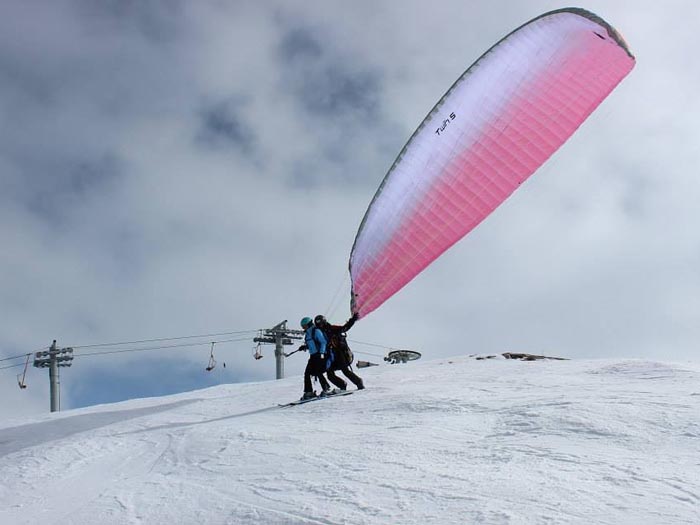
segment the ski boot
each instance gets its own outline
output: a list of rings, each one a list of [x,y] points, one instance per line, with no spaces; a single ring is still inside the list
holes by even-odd
[[[311,392],[304,392],[303,396],[299,399],[302,401],[305,401],[317,397],[315,392],[313,391]]]

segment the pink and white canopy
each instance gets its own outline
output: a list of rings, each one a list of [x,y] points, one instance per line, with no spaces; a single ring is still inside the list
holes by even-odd
[[[509,34],[489,50],[462,75],[429,113],[402,150],[382,182],[367,211],[357,234],[350,258],[350,272],[352,280],[352,311],[362,317],[373,311],[410,281],[428,265],[480,223],[561,146],[634,66],[635,60],[619,33],[601,18],[585,10],[571,8],[549,12],[534,19]]]

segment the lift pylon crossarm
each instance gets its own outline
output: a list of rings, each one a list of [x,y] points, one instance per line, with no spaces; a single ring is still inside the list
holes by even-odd
[[[46,351],[40,351],[35,353],[35,358],[33,362],[33,366],[39,368],[49,368],[53,360],[60,366],[66,367],[71,365],[74,357],[73,354],[73,348],[67,347],[68,348],[53,349]]]

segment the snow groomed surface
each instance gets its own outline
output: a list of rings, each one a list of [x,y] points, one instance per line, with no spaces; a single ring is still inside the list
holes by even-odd
[[[628,360],[532,362],[457,358],[372,368],[362,372],[368,388],[356,395],[284,409],[276,404],[301,395],[301,377],[263,383],[223,386],[165,398],[133,401],[0,424],[0,524],[108,524],[147,523],[270,524],[421,524],[664,524],[700,524],[700,365]]]
[[[295,406],[317,401],[325,400],[331,398],[338,397],[342,397],[350,395],[354,392],[350,391],[345,391],[332,394],[325,396],[318,396],[313,398],[305,399],[298,399],[290,402],[284,403],[279,404],[278,406],[283,407],[288,407]]]

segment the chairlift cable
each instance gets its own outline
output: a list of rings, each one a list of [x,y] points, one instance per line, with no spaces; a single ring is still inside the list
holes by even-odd
[[[0,366],[0,370],[3,370],[7,369],[20,367],[24,366],[24,363],[18,363],[20,364],[9,365],[1,367]]]
[[[135,348],[103,351],[101,352],[79,353],[75,353],[73,357],[83,357],[115,354],[133,352],[159,350],[210,345],[210,341],[205,342],[191,343],[172,345],[166,345],[154,347]],[[250,338],[246,337],[244,338],[238,338],[215,341],[217,343],[239,342],[248,340]]]
[[[25,353],[10,357],[0,359],[0,362],[5,361],[13,360],[21,358],[25,358],[27,356],[40,351],[45,350],[49,348],[48,346],[45,346],[32,352]]]
[[[225,335],[232,335],[254,333],[259,330],[241,330],[239,331],[234,331],[194,335],[173,337],[159,338],[131,341],[101,343],[85,345],[72,345],[73,349],[98,347],[117,346],[131,344],[139,344],[155,342],[170,341],[199,338],[220,336]]]

